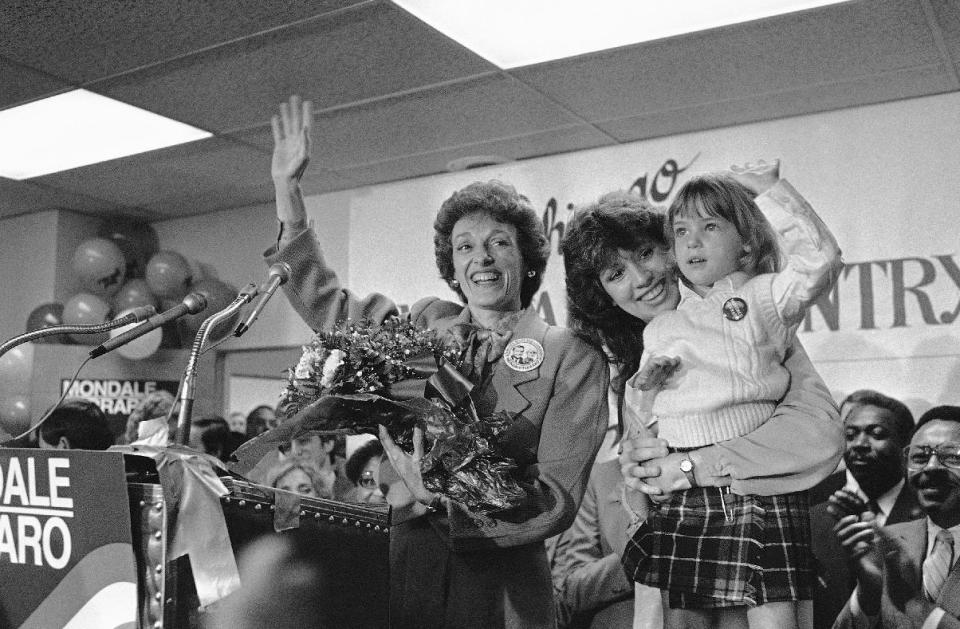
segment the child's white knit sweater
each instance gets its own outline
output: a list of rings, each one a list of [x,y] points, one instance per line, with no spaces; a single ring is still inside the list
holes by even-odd
[[[656,316],[644,330],[644,352],[641,368],[651,356],[680,357],[680,368],[656,395],[648,425],[658,421],[658,435],[676,448],[698,447],[746,435],[766,421],[789,386],[789,375],[782,363],[806,308],[831,287],[842,267],[839,248],[834,238],[810,205],[783,179],[756,201],[780,237],[785,260],[780,272],[750,278],[738,272],[718,282],[703,298],[681,284],[681,300],[677,310]]]

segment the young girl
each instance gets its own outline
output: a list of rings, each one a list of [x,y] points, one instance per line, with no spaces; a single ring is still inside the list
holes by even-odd
[[[639,372],[628,383],[625,399],[633,431],[651,430],[679,453],[747,435],[769,419],[791,380],[783,362],[807,307],[830,288],[842,266],[838,245],[813,210],[785,181],[778,182],[780,217],[774,217],[792,241],[792,252],[783,267],[774,229],[757,207],[752,191],[729,175],[705,175],[682,186],[668,212],[666,230],[682,280],[678,310],[658,314],[643,331],[644,351]],[[629,570],[635,564],[635,579],[668,592],[670,607],[732,609],[721,625],[735,624],[747,605],[746,619],[751,627],[798,627],[798,600],[810,599],[809,505],[804,491],[765,496],[743,495],[696,486],[693,459],[680,461],[691,487],[660,505],[633,538],[624,559]]]

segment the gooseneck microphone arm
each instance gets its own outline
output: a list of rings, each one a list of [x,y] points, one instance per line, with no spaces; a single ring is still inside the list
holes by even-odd
[[[43,328],[25,333],[12,338],[0,345],[0,357],[18,345],[44,337],[63,334],[92,334],[106,332],[119,327],[143,321],[156,314],[154,306],[142,306],[133,310],[125,316],[112,321],[96,324],[70,325],[60,325]]]
[[[195,391],[197,364],[201,352],[208,339],[211,330],[219,323],[230,318],[257,295],[258,291],[257,286],[251,283],[242,289],[232,303],[222,310],[212,315],[203,321],[195,337],[181,383],[179,401],[180,405],[176,432],[173,441],[181,445],[187,445],[189,441],[191,424],[192,409],[195,397]]]
[[[188,293],[180,303],[162,313],[150,317],[147,321],[108,340],[91,351],[90,358],[96,358],[128,343],[186,314],[197,314],[207,307],[206,299],[202,293]]]
[[[271,298],[280,286],[288,281],[292,271],[289,265],[285,262],[277,262],[270,266],[268,273],[268,281],[259,289],[263,295],[253,308],[245,321],[239,324],[235,330],[234,337],[241,337],[253,324],[259,316],[266,304]]]

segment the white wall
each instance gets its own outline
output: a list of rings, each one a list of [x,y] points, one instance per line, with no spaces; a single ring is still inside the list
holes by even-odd
[[[36,214],[26,215],[0,220],[0,247],[4,262],[0,267],[0,286],[3,290],[3,297],[0,301],[0,335],[5,340],[24,332],[28,315],[37,305],[55,300],[56,255],[58,211],[45,211]]]
[[[547,224],[561,224],[569,214],[568,206],[589,201],[610,190],[627,188],[646,174],[648,190],[673,191],[692,174],[760,158],[782,158],[784,175],[809,199],[836,234],[851,270],[838,284],[837,328],[832,330],[819,310],[810,315],[810,329],[800,335],[829,386],[840,396],[858,388],[874,388],[907,401],[918,412],[935,403],[960,403],[960,340],[953,314],[960,304],[960,250],[957,224],[960,202],[960,93],[943,95],[700,132],[370,187],[308,199],[309,213],[320,228],[320,237],[332,265],[357,293],[385,292],[405,304],[430,293],[453,298],[448,288],[438,280],[432,254],[432,219],[441,202],[454,190],[476,179],[500,178],[515,185],[545,213],[551,202],[559,209]],[[223,278],[238,285],[264,278],[259,254],[276,236],[271,208],[253,208],[156,224],[162,245],[214,265]],[[244,348],[296,344],[307,338],[307,331],[287,304],[272,304],[266,315],[242,342]],[[561,258],[554,253],[545,282],[545,291],[560,322],[565,315]],[[673,177],[667,176],[672,159],[683,172]],[[872,270],[871,283],[861,282],[863,268]]]

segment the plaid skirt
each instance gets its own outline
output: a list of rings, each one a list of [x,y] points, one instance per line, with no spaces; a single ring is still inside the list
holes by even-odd
[[[770,602],[812,599],[813,561],[810,545],[809,500],[806,492],[766,496],[742,496],[714,487],[701,487],[674,493],[670,500],[657,506],[628,542],[621,560],[629,578],[669,592],[670,607],[692,609],[761,605]]]

